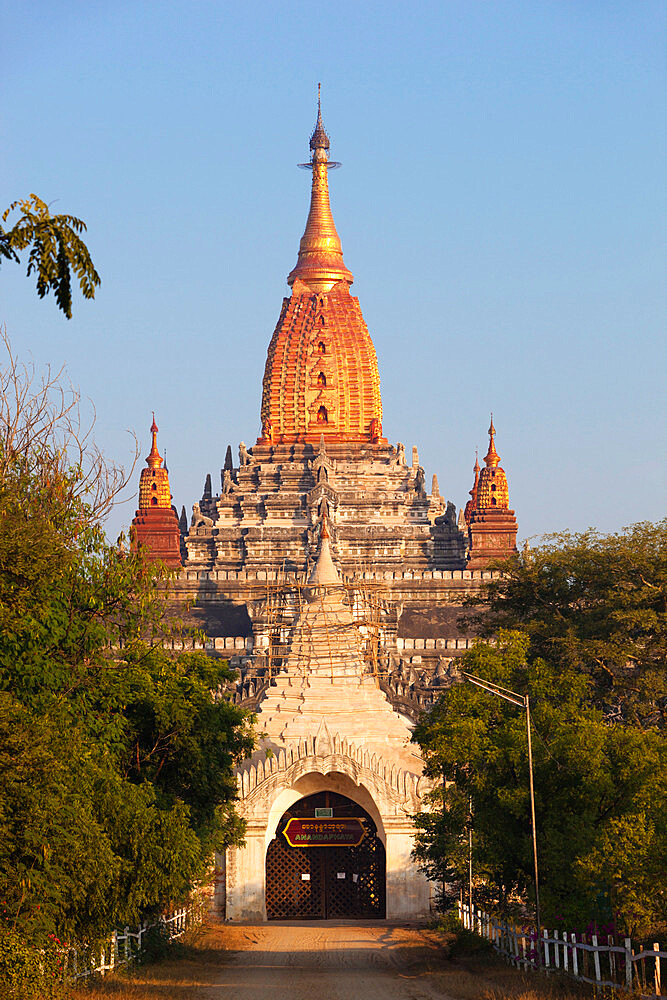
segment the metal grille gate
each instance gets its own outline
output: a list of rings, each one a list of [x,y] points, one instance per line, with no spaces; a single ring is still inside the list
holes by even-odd
[[[335,917],[364,918],[384,918],[386,869],[384,848],[370,815],[351,800],[337,793],[323,792],[299,800],[281,817],[274,840],[270,843],[266,858],[266,902],[268,919],[325,919]],[[357,816],[364,819],[367,832],[359,847],[290,847],[282,833],[291,817],[314,816],[317,807],[332,807],[334,818]]]

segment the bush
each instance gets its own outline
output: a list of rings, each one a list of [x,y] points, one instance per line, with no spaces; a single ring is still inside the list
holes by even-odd
[[[49,1000],[53,997],[62,997],[63,979],[63,955],[59,943],[52,937],[46,948],[41,949],[28,942],[16,931],[4,928],[0,933],[0,994],[4,1000]]]
[[[170,940],[168,928],[164,923],[159,922],[148,929],[142,943],[142,950],[139,956],[139,960],[143,963],[149,964],[153,962],[162,960],[172,953],[174,948],[174,943]]]
[[[446,935],[445,948],[446,956],[452,958],[470,956],[483,957],[491,954],[493,950],[492,944],[472,931],[466,929],[456,915],[452,911],[441,915],[436,924],[436,929]]]

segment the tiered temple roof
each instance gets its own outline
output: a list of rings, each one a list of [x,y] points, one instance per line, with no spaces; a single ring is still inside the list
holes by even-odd
[[[317,619],[319,604],[300,607],[307,581],[333,587],[339,576],[347,593],[343,608],[365,600],[372,589],[380,623],[373,667],[395,704],[423,706],[450,677],[451,661],[472,639],[457,619],[460,600],[476,593],[488,563],[515,551],[516,521],[509,507],[507,480],[495,448],[493,423],[484,468],[475,463],[475,480],[465,512],[457,521],[456,508],[434,477],[431,495],[426,492],[425,475],[415,447],[409,461],[402,443],[391,445],[382,434],[382,405],[376,353],[356,298],[349,293],[353,277],[345,265],[329,202],[330,144],[318,105],[317,122],[310,141],[312,184],[309,214],[296,265],[287,280],[291,286],[268,349],[261,408],[262,434],[251,450],[240,442],[237,465],[228,446],[218,488],[209,474],[200,500],[193,505],[191,525],[181,525],[184,568],[175,584],[178,601],[196,601],[185,615],[203,629],[214,645],[232,643],[235,664],[242,669],[240,696],[253,706],[277,661],[284,663],[286,635],[302,610],[303,642],[313,635],[310,618]],[[157,450],[157,427],[153,425],[153,446],[141,478],[140,507],[134,522],[135,544],[143,544],[174,566],[178,549],[167,474]],[[341,648],[326,651],[326,670],[359,636],[341,608]],[[287,613],[279,630],[272,609],[279,591]],[[293,640],[291,656],[297,656],[298,642]]]

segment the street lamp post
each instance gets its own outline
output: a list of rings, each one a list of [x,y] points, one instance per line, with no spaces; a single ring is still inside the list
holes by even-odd
[[[528,695],[522,695],[466,672],[461,671],[465,679],[489,693],[499,697],[525,709],[526,717],[531,815],[536,911],[537,939],[537,949],[538,964],[541,964],[540,936],[541,932],[541,921],[539,891],[538,858],[537,852],[535,806],[530,715],[530,704]]]

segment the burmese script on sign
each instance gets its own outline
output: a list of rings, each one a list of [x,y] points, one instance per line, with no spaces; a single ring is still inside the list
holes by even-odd
[[[362,820],[357,818],[324,819],[307,817],[289,819],[283,832],[288,844],[293,847],[315,846],[322,847],[358,846],[362,841],[366,832]]]

